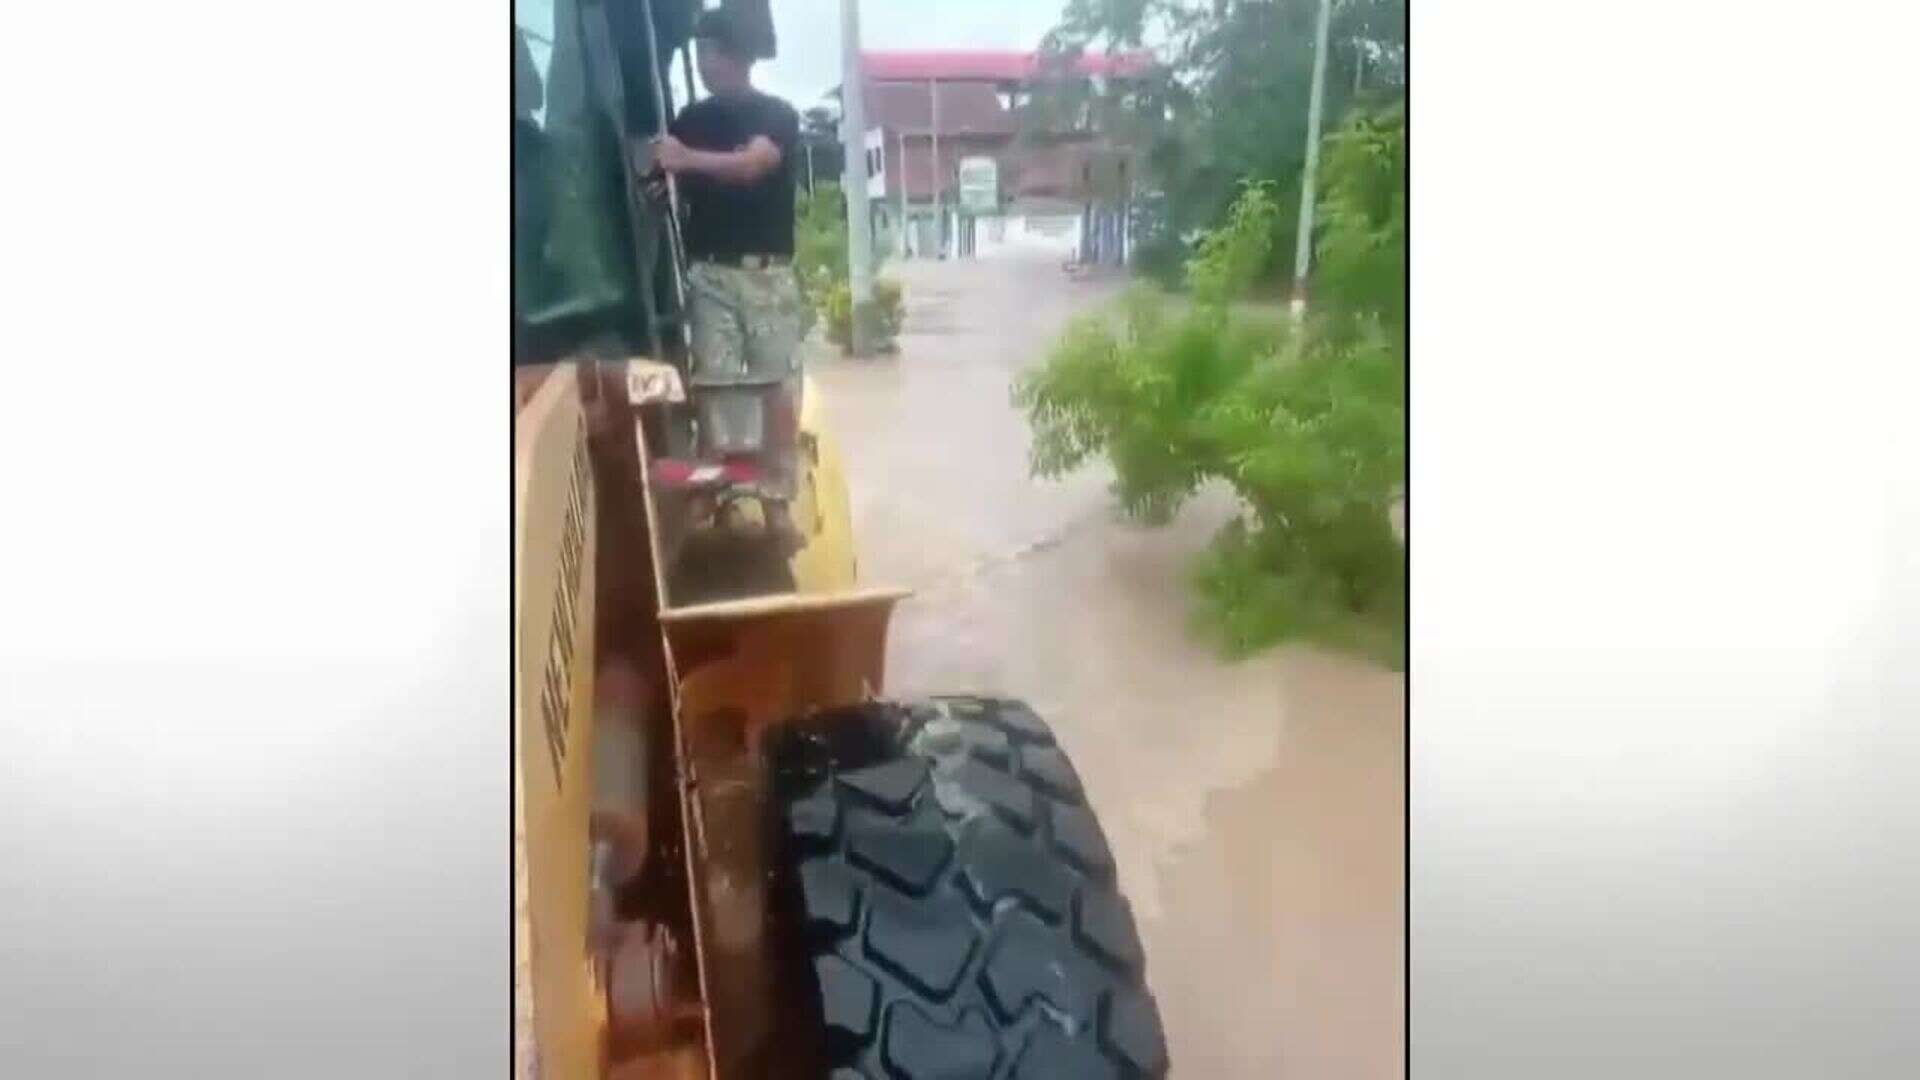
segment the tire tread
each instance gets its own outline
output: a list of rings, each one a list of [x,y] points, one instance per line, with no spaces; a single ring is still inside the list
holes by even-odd
[[[1168,1073],[1166,1046],[1131,910],[1118,890],[1111,852],[1070,761],[1043,720],[1021,703],[985,698],[945,698],[912,706],[873,704],[809,719],[806,733],[768,742],[776,782],[779,864],[792,884],[827,1035],[822,1073],[912,1080],[1041,1076],[1159,1080]],[[893,741],[876,749],[875,732]]]

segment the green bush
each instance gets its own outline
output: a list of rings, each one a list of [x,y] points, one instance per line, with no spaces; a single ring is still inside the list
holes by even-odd
[[[851,288],[845,281],[833,283],[828,291],[823,306],[829,340],[843,349],[851,348],[852,300]],[[874,297],[877,308],[882,342],[889,346],[897,339],[904,322],[904,297],[901,285],[889,279],[879,279],[874,284]]]
[[[1348,334],[1306,330],[1294,355],[1273,354],[1195,418],[1202,444],[1214,450],[1214,473],[1230,482],[1249,511],[1223,532],[1196,567],[1199,621],[1230,653],[1240,655],[1289,638],[1305,638],[1367,651],[1395,664],[1402,659],[1406,565],[1389,516],[1405,476],[1404,364],[1398,342],[1377,324],[1361,324]]]
[[[1077,320],[1043,365],[1023,378],[1014,395],[1034,426],[1033,469],[1041,477],[1058,477],[1101,455],[1114,466],[1116,495],[1125,512],[1149,523],[1165,522],[1204,482],[1225,481],[1239,497],[1243,513],[1217,535],[1192,569],[1195,626],[1233,657],[1296,638],[1357,649],[1396,665],[1404,660],[1405,560],[1388,515],[1404,486],[1404,354],[1400,331],[1386,319],[1394,300],[1364,292],[1350,306],[1329,305],[1304,324],[1239,303],[1271,265],[1284,207],[1272,184],[1245,184],[1224,225],[1203,237],[1185,267],[1190,301],[1142,287],[1129,294],[1118,309]],[[1328,221],[1326,242],[1378,259],[1379,240],[1347,236],[1354,227],[1392,228],[1344,213]],[[1365,170],[1331,168],[1331,188],[1352,184]],[[1328,191],[1333,204],[1357,198],[1352,191]],[[1376,270],[1354,277],[1378,285]]]
[[[1283,213],[1272,182],[1251,182],[1243,185],[1221,226],[1206,233],[1186,266],[1186,283],[1198,304],[1221,309],[1246,293],[1264,275],[1274,251]]]
[[[845,283],[848,271],[848,235],[845,219],[845,203],[838,184],[820,184],[811,194],[803,193],[799,196],[796,219],[794,266],[810,317],[826,314],[829,293],[836,283]]]
[[[1326,140],[1314,278],[1315,304],[1350,313],[1376,316],[1392,330],[1405,328],[1407,295],[1406,113],[1403,105],[1395,105],[1375,113],[1361,113]]]
[[[829,340],[843,349],[851,347],[851,295],[849,281],[849,244],[845,213],[845,201],[837,184],[820,184],[811,195],[801,194],[796,223],[795,268],[810,319],[824,319]],[[882,278],[874,283],[883,342],[890,345],[899,334],[905,314],[901,285]]]

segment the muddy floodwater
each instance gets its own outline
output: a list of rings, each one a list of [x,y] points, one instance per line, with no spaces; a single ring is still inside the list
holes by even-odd
[[[1404,678],[1357,661],[1306,649],[1285,649],[1230,665],[1186,633],[1183,567],[1235,509],[1230,493],[1207,490],[1169,528],[1139,528],[1116,518],[1103,466],[1054,483],[1029,479],[1027,423],[1008,401],[1014,377],[1039,360],[1069,318],[1115,295],[1114,279],[1075,279],[1049,260],[894,264],[886,269],[907,287],[908,320],[898,356],[851,362],[812,345],[808,358],[848,468],[862,580],[918,590],[896,615],[889,656],[890,693],[980,692],[1025,698],[1050,720],[1076,762],[1108,833],[1147,948],[1149,982],[1162,1008],[1176,1076],[1372,1080],[1403,1075]]]

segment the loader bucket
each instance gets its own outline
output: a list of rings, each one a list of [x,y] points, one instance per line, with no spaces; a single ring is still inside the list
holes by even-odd
[[[658,595],[666,598],[659,613],[672,692],[675,740],[688,780],[680,786],[696,940],[714,1076],[746,1076],[753,1053],[763,1049],[785,989],[766,949],[768,867],[762,847],[767,793],[760,749],[766,731],[785,720],[872,699],[884,685],[886,634],[893,608],[907,591],[853,589],[855,566],[844,484],[830,439],[820,421],[819,394],[808,387],[801,416],[806,474],[795,510],[808,544],[791,562],[794,591],[693,606],[675,606],[660,518],[644,431],[636,431],[635,446],[641,459]]]
[[[785,720],[870,699],[883,685],[886,626],[901,592],[871,591],[819,596],[794,595],[662,612],[675,689],[674,723],[689,781],[681,789],[698,956],[716,1077],[752,1075],[751,1055],[763,1047],[788,992],[768,950],[766,883],[770,868],[763,847],[768,782],[760,750],[764,734]]]

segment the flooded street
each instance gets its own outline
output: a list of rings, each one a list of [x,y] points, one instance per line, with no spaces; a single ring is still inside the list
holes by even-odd
[[[1117,282],[1072,280],[1054,261],[895,263],[885,271],[905,282],[909,314],[899,356],[852,362],[815,347],[809,359],[849,473],[862,580],[917,589],[895,618],[888,679],[893,695],[980,691],[1026,699],[1051,721],[1077,764],[1108,832],[1140,925],[1178,1076],[1374,1080],[1403,1075],[1403,677],[1313,650],[1285,649],[1230,666],[1185,631],[1184,567],[1234,509],[1227,492],[1206,491],[1169,528],[1145,529],[1117,520],[1103,466],[1055,483],[1029,479],[1027,423],[1008,401],[1014,376],[1041,358],[1069,317],[1116,294]]]

